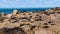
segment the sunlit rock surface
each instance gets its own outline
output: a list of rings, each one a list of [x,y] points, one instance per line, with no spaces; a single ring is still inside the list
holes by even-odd
[[[32,12],[18,12],[18,10],[14,10],[13,13],[5,15],[4,13],[1,14],[0,19],[0,34],[60,34],[60,8],[54,8],[52,9],[48,9],[44,11]]]

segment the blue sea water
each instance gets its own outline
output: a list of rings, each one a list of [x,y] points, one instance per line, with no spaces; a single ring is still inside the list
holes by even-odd
[[[27,12],[34,11],[45,10],[50,8],[0,8],[0,14],[3,12],[6,14],[12,13],[14,9],[18,10],[20,12],[26,11]]]

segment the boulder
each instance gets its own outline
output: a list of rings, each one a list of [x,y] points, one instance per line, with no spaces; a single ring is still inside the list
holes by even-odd
[[[18,13],[18,10],[14,10],[12,14],[15,15]]]

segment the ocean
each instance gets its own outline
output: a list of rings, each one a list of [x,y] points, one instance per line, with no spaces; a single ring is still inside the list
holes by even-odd
[[[26,11],[27,12],[34,11],[38,11],[43,10],[43,11],[47,9],[50,9],[48,8],[0,8],[0,15],[3,11],[6,15],[7,14],[14,12],[12,11],[16,9],[17,10],[20,12]]]

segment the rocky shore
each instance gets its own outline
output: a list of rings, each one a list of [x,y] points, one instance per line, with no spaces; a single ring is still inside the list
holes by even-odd
[[[9,14],[5,15],[7,14],[2,13],[0,16],[0,34],[60,34],[60,8],[51,8],[53,9],[49,9],[44,11],[32,12],[18,12],[18,10],[14,10],[13,13]]]

